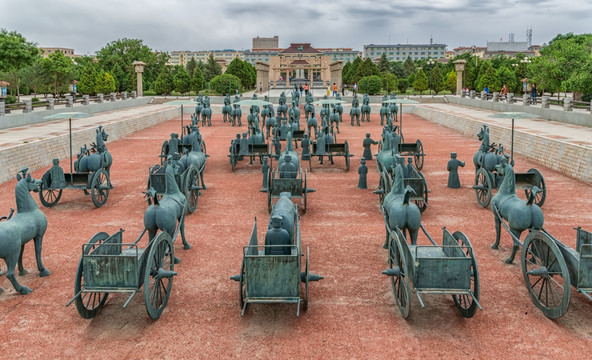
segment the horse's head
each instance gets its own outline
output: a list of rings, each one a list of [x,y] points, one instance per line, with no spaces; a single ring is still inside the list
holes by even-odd
[[[28,167],[23,167],[17,174],[17,178],[18,182],[25,181],[29,192],[30,191],[38,192],[42,181],[38,179],[34,179],[28,171]]]

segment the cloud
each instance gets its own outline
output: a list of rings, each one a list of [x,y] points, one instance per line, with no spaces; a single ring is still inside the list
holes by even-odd
[[[568,2],[545,0],[500,0],[493,2],[465,0],[399,0],[347,0],[335,1],[301,0],[293,2],[281,2],[277,0],[223,0],[208,3],[185,0],[170,0],[166,1],[144,0],[133,2],[106,0],[96,3],[72,0],[53,0],[50,7],[46,1],[32,0],[25,2],[11,1],[3,5],[3,22],[2,27],[19,32],[40,46],[54,46],[74,48],[79,54],[92,54],[110,42],[124,37],[141,39],[151,48],[162,51],[224,49],[247,49],[251,47],[253,37],[279,36],[280,46],[285,47],[291,42],[311,42],[314,47],[349,47],[363,51],[363,44],[396,43],[428,43],[432,37],[434,42],[447,44],[449,49],[460,46],[485,46],[487,41],[507,40],[509,32],[515,33],[515,41],[525,41],[526,26],[533,26],[533,42],[541,44],[549,41],[559,33],[580,33],[589,31],[587,17],[581,15],[592,12],[592,3],[586,0],[572,0]]]

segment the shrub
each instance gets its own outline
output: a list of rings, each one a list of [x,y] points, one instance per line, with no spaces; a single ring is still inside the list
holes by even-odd
[[[218,94],[225,94],[228,92],[233,93],[237,89],[241,88],[241,80],[237,76],[230,74],[221,74],[223,75],[218,75],[213,78],[210,82],[210,88]]]
[[[361,93],[367,93],[370,95],[374,95],[379,93],[382,88],[383,83],[383,79],[379,76],[375,75],[370,76],[362,77],[358,84],[358,88]]]
[[[35,97],[33,97],[32,100],[33,104],[35,102],[39,102],[39,99]]]
[[[144,91],[144,96],[155,96],[156,94],[156,92],[151,90],[146,90],[148,91]]]
[[[17,102],[17,97],[12,95],[7,95],[5,99],[5,103],[8,104],[12,104]]]

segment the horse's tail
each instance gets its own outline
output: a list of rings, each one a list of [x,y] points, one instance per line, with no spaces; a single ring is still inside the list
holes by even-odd
[[[405,191],[403,203],[405,205],[409,205],[410,193],[416,193],[414,189],[411,186],[407,185],[407,188],[406,186]]]
[[[533,186],[528,199],[527,203],[528,207],[532,205],[537,194],[541,192],[541,189],[536,186]]]

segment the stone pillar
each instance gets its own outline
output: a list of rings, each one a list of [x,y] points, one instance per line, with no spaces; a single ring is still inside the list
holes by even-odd
[[[125,91],[121,93],[122,100],[127,100],[128,96],[127,92]]]
[[[102,93],[98,93],[100,94],[97,94],[98,99],[98,103],[103,103],[104,101],[104,95]]]
[[[47,98],[46,101],[46,110],[53,110],[54,108],[55,101],[54,98]]]
[[[110,93],[110,100],[111,102],[115,102],[116,100],[116,93],[112,92],[114,93]]]
[[[73,107],[73,97],[71,96],[67,96],[66,99],[66,107]]]
[[[487,95],[485,91],[481,91],[481,92],[480,96],[481,100],[487,100]]]
[[[83,95],[82,100],[82,104],[85,105],[89,105],[89,95]]]
[[[470,90],[470,99],[475,99],[476,95],[476,91],[474,90]]]
[[[573,111],[573,98],[569,97],[565,97],[564,99],[563,110],[566,111]]]
[[[338,89],[338,93],[342,92],[341,91],[342,81],[343,61],[337,61],[335,62],[334,62],[329,65],[330,73],[330,85],[333,90],[332,85],[334,83],[336,84]]]
[[[457,73],[457,77],[456,94],[457,95],[462,93],[463,83],[464,70],[465,68],[466,60],[462,59],[460,60],[454,61],[455,67],[455,69]]]
[[[2,100],[0,100],[0,116],[5,116],[5,102]]]
[[[523,106],[529,106],[530,104],[530,95],[526,93],[524,93],[523,96]]]
[[[513,104],[515,100],[514,95],[514,93],[508,93],[507,96],[507,100],[509,104]]]
[[[134,61],[133,64],[135,67],[135,71],[137,74],[137,93],[139,97],[143,97],[143,89],[142,74],[144,70],[145,63],[140,61]]]
[[[136,99],[137,97],[137,92],[135,91],[131,91],[131,97],[132,99]]]
[[[542,96],[541,105],[542,108],[548,108],[550,107],[549,102],[549,96]]]
[[[492,97],[493,102],[499,102],[499,92],[493,92],[493,99]]]
[[[25,106],[23,110],[23,113],[28,113],[32,112],[32,100],[30,99],[26,100],[23,100],[23,102]]]

